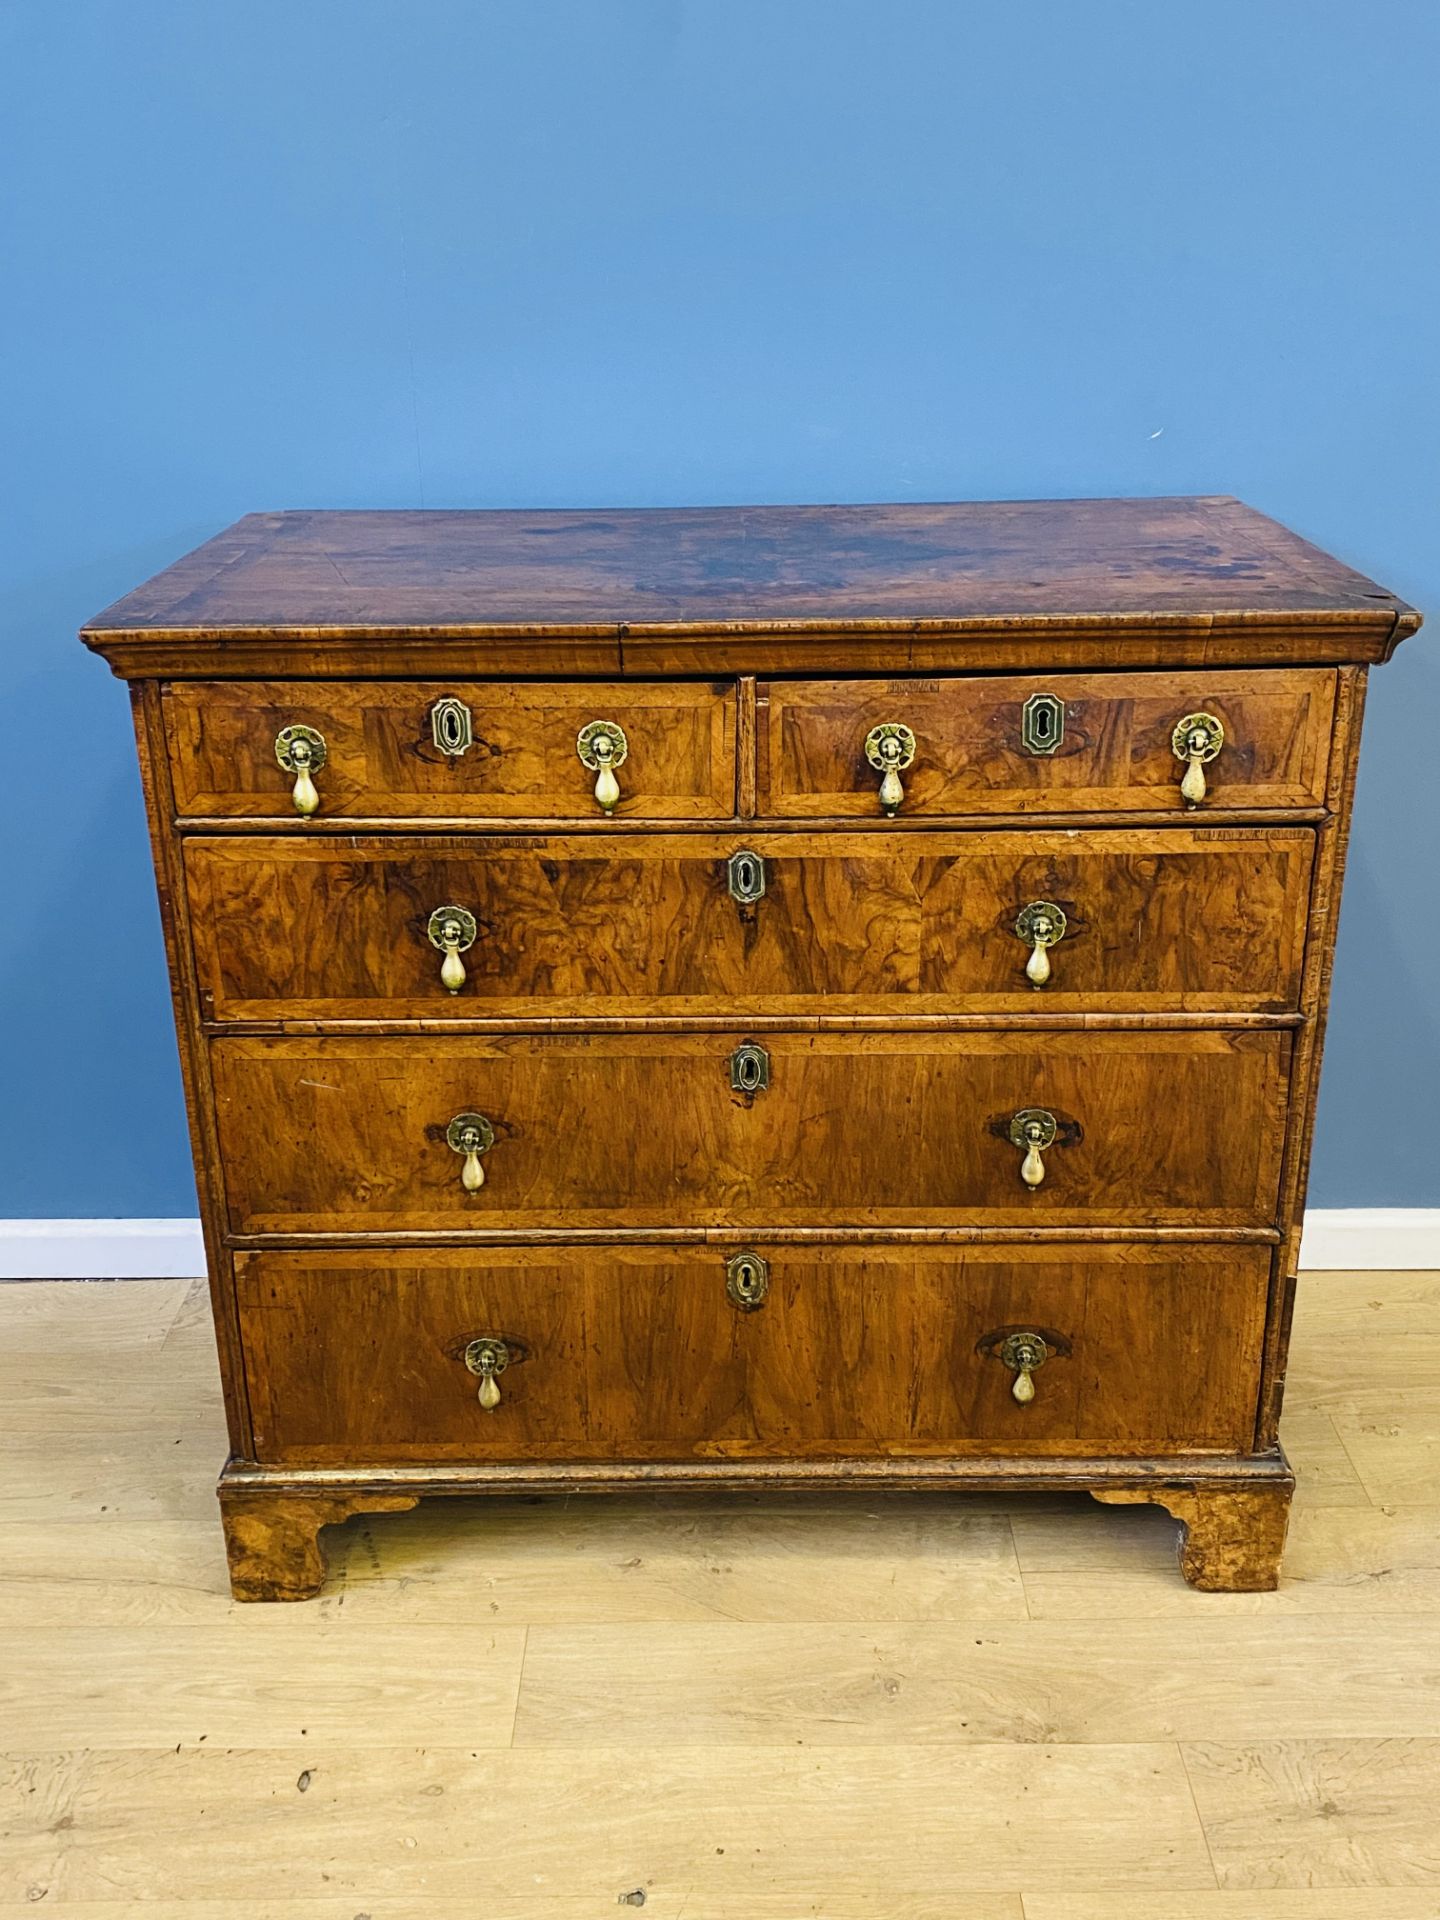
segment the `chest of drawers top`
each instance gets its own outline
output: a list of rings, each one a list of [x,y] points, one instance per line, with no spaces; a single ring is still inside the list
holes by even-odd
[[[251,514],[87,623],[82,635],[125,678],[564,675],[611,677],[801,672],[1006,671],[1378,662],[1420,621],[1400,599],[1242,503],[1224,497],[1120,500],[691,510],[303,512]]]

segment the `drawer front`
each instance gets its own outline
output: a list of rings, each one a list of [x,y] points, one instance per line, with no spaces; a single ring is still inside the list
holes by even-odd
[[[1296,1006],[1314,835],[1308,828],[1206,829],[1182,827],[1070,833],[649,835],[602,843],[593,836],[522,841],[426,837],[412,840],[191,839],[184,850],[202,1002],[208,1018],[232,1020],[551,1016],[869,1014],[1034,1011],[1283,1011]],[[466,946],[446,955],[446,926],[458,928]],[[468,922],[434,917],[445,907],[461,908]],[[1026,970],[1049,974],[1037,993]],[[731,870],[746,852],[759,864]],[[1063,924],[1058,942],[1035,949]]]
[[[236,1263],[241,1329],[259,1459],[276,1465],[371,1464],[443,1460],[617,1460],[894,1455],[1241,1451],[1252,1445],[1269,1262],[1268,1249],[1237,1246],[937,1247],[769,1247],[759,1244],[768,1272],[748,1268],[746,1306],[732,1300],[724,1250],[680,1247],[490,1248],[481,1261],[459,1249],[241,1254]],[[1015,1398],[1021,1375],[1001,1358],[1006,1334],[1040,1333],[1048,1354],[1029,1376],[1033,1398]],[[494,1406],[479,1403],[486,1359],[469,1346],[484,1340],[504,1343]]]
[[[900,771],[899,817],[1095,811],[1184,813],[1181,781],[1188,769],[1172,749],[1177,722],[1201,711],[1222,722],[1224,745],[1203,769],[1208,809],[1323,807],[1336,677],[1330,669],[1178,674],[1053,675],[1033,678],[772,682],[760,690],[760,812],[796,818],[882,815],[882,772],[869,763],[865,746],[872,729],[898,723],[913,734],[914,760]]]
[[[571,1034],[389,1038],[222,1037],[211,1048],[231,1225],[240,1233],[777,1225],[1269,1225],[1275,1206],[1290,1034],[1282,1029],[1233,1032],[822,1033],[765,1035],[764,1089],[735,1091],[737,1034]],[[1022,1179],[1030,1152],[1010,1138],[1020,1111],[1053,1115],[1055,1143],[1039,1153],[1040,1184]],[[446,1129],[463,1114],[481,1115],[494,1141],[473,1155],[449,1144]]]
[[[284,729],[303,727],[321,736],[325,758],[313,773],[316,818],[605,818],[596,791],[601,769],[584,764],[577,747],[582,729],[599,720],[621,729],[624,753],[611,771],[618,788],[614,817],[689,819],[727,818],[735,813],[735,698],[732,684],[305,682],[176,683],[165,690],[167,725],[177,812],[183,817],[268,818],[296,822],[295,774],[277,761],[276,741]],[[435,718],[437,702],[459,703],[444,716]]]

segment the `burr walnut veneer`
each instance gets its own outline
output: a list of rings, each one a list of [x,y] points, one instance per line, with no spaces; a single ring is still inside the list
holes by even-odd
[[[1366,671],[1419,622],[1398,599],[1231,499],[624,513],[293,513],[250,516],[94,620],[82,636],[131,684],[184,1066],[233,1452],[219,1483],[235,1591],[243,1598],[303,1598],[321,1586],[321,1527],[431,1495],[655,1485],[1084,1488],[1109,1501],[1156,1500],[1183,1522],[1182,1569],[1202,1587],[1273,1586],[1292,1483],[1277,1435],[1308,1149]]]

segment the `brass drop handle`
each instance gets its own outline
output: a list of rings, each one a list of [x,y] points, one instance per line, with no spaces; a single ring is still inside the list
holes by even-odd
[[[441,982],[452,995],[459,992],[467,976],[460,954],[472,947],[477,935],[477,922],[469,910],[456,906],[441,906],[429,916],[427,931],[429,942],[443,954],[440,975]]]
[[[287,772],[294,776],[292,798],[296,811],[304,817],[312,816],[320,807],[320,797],[312,775],[324,767],[327,757],[326,742],[320,733],[304,725],[290,725],[279,730],[274,743],[277,762]]]
[[[1066,915],[1058,905],[1047,901],[1036,901],[1028,904],[1020,912],[1015,923],[1015,935],[1032,948],[1024,970],[1033,988],[1042,989],[1050,981],[1052,969],[1047,949],[1056,945],[1064,938],[1067,926]]]
[[[472,1340],[464,1350],[464,1364],[471,1373],[479,1377],[478,1400],[482,1408],[493,1411],[502,1397],[497,1377],[507,1369],[511,1359],[511,1350],[504,1339],[487,1336]]]
[[[1037,1332],[1025,1330],[1007,1335],[999,1347],[999,1357],[1002,1363],[1016,1374],[1011,1390],[1012,1396],[1020,1405],[1028,1405],[1035,1397],[1034,1374],[1049,1357],[1050,1349],[1044,1338]]]
[[[494,1129],[487,1117],[473,1112],[462,1112],[453,1118],[446,1128],[446,1142],[453,1151],[463,1157],[461,1185],[469,1193],[477,1192],[486,1180],[480,1157],[494,1144]]]
[[[899,774],[913,763],[916,753],[916,738],[911,729],[902,723],[888,722],[872,727],[864,743],[865,755],[870,765],[882,774],[879,790],[880,803],[887,816],[893,817],[903,801],[904,789]]]
[[[1025,1151],[1020,1170],[1022,1181],[1032,1189],[1038,1188],[1045,1180],[1045,1168],[1042,1155],[1055,1141],[1058,1129],[1055,1115],[1044,1109],[1025,1109],[1014,1113],[1009,1125],[1009,1138],[1013,1145]]]
[[[622,727],[610,721],[597,720],[589,723],[581,729],[577,739],[577,754],[583,764],[597,774],[594,791],[597,803],[607,815],[613,813],[620,797],[620,787],[614,771],[624,763],[628,755],[628,742]]]
[[[1214,715],[1202,711],[1187,715],[1178,722],[1172,734],[1172,750],[1176,758],[1186,764],[1180,786],[1181,795],[1188,807],[1196,807],[1206,799],[1207,787],[1204,767],[1216,758],[1224,744],[1225,734],[1222,722]]]

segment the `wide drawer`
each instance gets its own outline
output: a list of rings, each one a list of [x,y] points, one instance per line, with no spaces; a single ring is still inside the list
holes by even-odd
[[[356,839],[190,839],[184,852],[203,1011],[216,1020],[557,1016],[873,1014],[1062,1010],[1151,1011],[1281,1011],[1297,1004],[1313,841],[1310,828],[1210,829],[1179,827],[1088,832],[647,835],[602,842],[593,837]],[[1049,972],[1043,990],[1033,988],[1026,969]]]
[[[212,1042],[212,1064],[231,1225],[239,1233],[788,1225],[1098,1224],[1268,1226],[1275,1208],[1290,1039],[1289,1031],[1063,1032],[766,1034],[763,1091],[735,1091],[733,1079],[757,1078],[755,1056],[733,1057],[739,1034],[525,1034],[400,1038],[226,1037]],[[1041,1184],[1022,1180],[1027,1154],[1010,1133],[1020,1112],[1052,1116],[1055,1143],[1041,1153]],[[479,1116],[494,1138],[476,1160],[485,1183],[467,1191],[466,1114]]]
[[[731,1278],[721,1249],[628,1246],[458,1249],[240,1254],[236,1261],[240,1322],[258,1458],[267,1464],[348,1465],[443,1460],[620,1460],[802,1456],[1246,1451],[1252,1444],[1269,1263],[1268,1249],[1238,1246],[1099,1245],[1050,1249],[1008,1246],[766,1246]],[[1048,1353],[1029,1377],[1033,1398],[1014,1397],[1020,1374],[1002,1357],[1007,1334],[1040,1334]],[[477,1390],[498,1357],[497,1404],[482,1407]]]
[[[604,818],[596,793],[601,770],[581,760],[581,730],[600,721],[623,734],[623,757],[615,761],[616,818],[703,819],[731,817],[736,807],[735,698],[732,683],[618,683],[261,682],[170,684],[164,697],[176,809],[181,817],[300,819],[292,795],[297,777],[277,760],[277,741],[285,729],[306,728],[323,742],[323,762],[312,772],[317,822],[332,818]]]
[[[772,682],[761,688],[758,731],[760,812],[800,818],[880,815],[883,772],[871,764],[865,747],[872,730],[898,724],[913,735],[914,759],[900,771],[899,817],[1104,812],[1184,812],[1181,784],[1189,763],[1177,759],[1172,740],[1180,720],[1207,713],[1223,727],[1223,745],[1203,770],[1207,809],[1319,808],[1323,807],[1336,677],[1332,669],[897,680]]]

